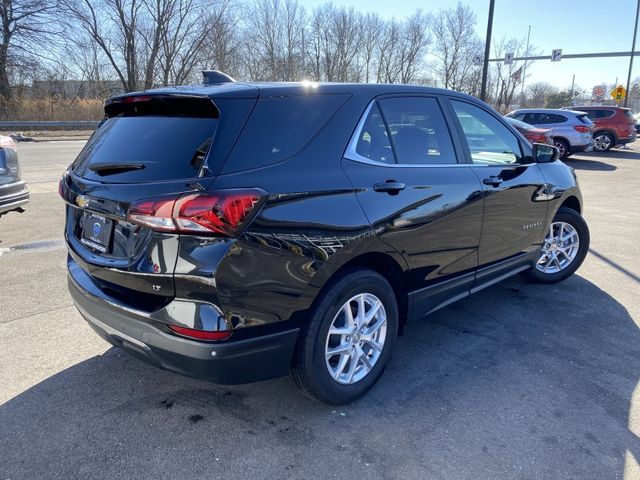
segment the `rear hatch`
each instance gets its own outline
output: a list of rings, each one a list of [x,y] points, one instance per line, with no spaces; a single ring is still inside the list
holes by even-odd
[[[121,96],[106,102],[105,118],[61,180],[61,194],[67,203],[66,236],[71,257],[108,295],[124,301],[132,307],[150,311],[160,308],[174,297],[173,271],[177,260],[179,235],[127,221],[127,213],[132,203],[139,204],[141,200],[204,191],[214,176],[211,168],[213,155],[224,155],[226,145],[232,143],[235,138],[218,141],[223,125],[220,105],[229,105],[229,98],[216,102],[207,95],[194,95],[182,93],[146,93]],[[252,102],[236,100],[234,107],[247,112],[242,115],[231,113],[225,129],[235,130],[236,137],[244,115],[248,115]]]

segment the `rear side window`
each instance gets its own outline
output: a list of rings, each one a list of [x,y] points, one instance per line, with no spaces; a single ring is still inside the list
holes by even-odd
[[[247,170],[277,163],[292,156],[305,147],[344,103],[349,96],[345,94],[317,95],[311,94],[261,98],[257,103],[235,146],[234,150],[224,166],[224,173]]]
[[[218,122],[218,118],[151,115],[153,116],[125,116],[108,117],[94,133],[72,165],[73,170],[82,177],[103,182],[133,183],[197,177],[212,140]]]
[[[424,97],[399,97],[380,100],[379,104],[390,135],[397,162],[401,164],[453,164],[457,162],[449,132],[442,113],[436,99]]]
[[[581,115],[577,115],[576,118],[583,123],[588,125],[592,125],[593,123],[591,119],[588,114],[583,114]]]
[[[355,151],[361,157],[378,162],[391,164],[395,163],[391,145],[388,136],[387,130],[378,107],[377,103],[374,103],[368,114],[361,130],[358,135]]]

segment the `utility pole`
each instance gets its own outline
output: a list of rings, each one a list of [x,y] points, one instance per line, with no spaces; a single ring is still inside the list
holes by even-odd
[[[573,74],[572,82],[571,87],[570,94],[570,98],[571,106],[573,106],[574,93],[575,79],[575,74]]]
[[[483,70],[481,88],[481,93],[480,97],[484,102],[486,99],[486,93],[488,70],[488,64],[489,60],[491,39],[494,8],[495,0],[490,0],[489,12],[487,28],[487,32],[485,42],[485,49],[483,65]],[[640,0],[638,0],[639,4],[640,6]]]
[[[638,20],[640,12],[640,0],[638,0],[637,3],[635,22],[633,37],[631,53],[627,80],[626,89],[626,94],[624,100],[624,106],[626,107],[627,105],[629,94],[631,77],[632,73],[633,61],[635,50],[636,38],[638,26]]]
[[[526,61],[525,59],[523,66],[522,74],[521,95],[521,106],[523,106],[524,102],[524,86],[525,82],[526,66]],[[531,33],[531,25],[529,25],[528,30],[525,58],[529,56],[530,35]]]

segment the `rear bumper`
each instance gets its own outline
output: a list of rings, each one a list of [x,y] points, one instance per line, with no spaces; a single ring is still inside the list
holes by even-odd
[[[0,214],[20,208],[29,202],[30,196],[29,191],[25,182],[21,181],[4,185],[0,185]]]
[[[219,342],[203,342],[190,340],[164,331],[156,322],[145,319],[144,315],[110,302],[108,298],[100,298],[89,283],[91,279],[78,268],[70,268],[68,274],[68,287],[76,307],[95,332],[107,341],[146,362],[161,368],[188,376],[207,380],[221,384],[236,384],[262,380],[288,374],[299,330],[295,329],[249,338]]]

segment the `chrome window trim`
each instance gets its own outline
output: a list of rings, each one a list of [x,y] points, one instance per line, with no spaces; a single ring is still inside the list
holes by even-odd
[[[534,165],[536,163],[521,164],[517,163],[509,164],[489,164],[461,163],[459,162],[447,164],[406,164],[381,162],[369,159],[358,154],[356,150],[359,137],[368,116],[373,106],[377,100],[373,99],[369,104],[362,115],[353,133],[343,157],[345,159],[371,165],[395,168],[399,167],[422,168],[442,168],[475,167],[522,167]]]

